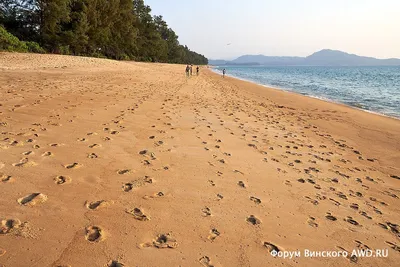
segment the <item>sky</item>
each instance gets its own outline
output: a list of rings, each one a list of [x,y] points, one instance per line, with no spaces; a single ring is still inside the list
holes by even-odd
[[[233,59],[239,56],[248,54],[274,56],[306,56],[323,49],[333,49],[363,56],[368,56],[380,58],[400,58],[400,0],[229,0],[144,0],[152,9],[152,15],[162,15],[164,19],[179,37],[180,43],[186,45],[192,50],[202,54],[211,59]]]

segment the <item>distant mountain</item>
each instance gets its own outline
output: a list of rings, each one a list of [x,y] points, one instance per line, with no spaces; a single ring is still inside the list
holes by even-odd
[[[245,55],[231,61],[219,60],[215,61],[213,60],[209,60],[209,64],[214,65],[256,65],[279,66],[298,66],[302,65],[309,66],[369,66],[400,65],[400,59],[378,59],[370,57],[364,57],[336,50],[324,49],[306,57],[282,57],[258,55]]]
[[[229,61],[225,60],[220,60],[216,59],[218,60],[212,60],[210,58],[208,64],[211,65],[217,66],[218,65],[225,65],[229,63]]]
[[[390,65],[400,65],[400,59],[377,59],[372,57],[368,57],[360,56],[353,54],[349,54],[341,51],[325,49],[315,53],[305,58],[306,65],[319,65],[342,66],[367,66]]]
[[[209,65],[219,66],[220,65],[260,65],[260,63],[255,61],[239,62],[235,62],[236,59],[232,61],[222,60],[209,60]]]
[[[230,63],[241,64],[257,63],[261,65],[295,65],[300,64],[303,62],[304,58],[300,57],[278,57],[274,56],[254,55],[244,55],[230,62]]]

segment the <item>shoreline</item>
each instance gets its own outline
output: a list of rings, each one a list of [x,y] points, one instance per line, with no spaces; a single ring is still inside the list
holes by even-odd
[[[396,232],[400,218],[400,123],[396,120],[374,115],[348,107],[227,77],[223,79],[213,71],[205,70],[187,79],[182,65],[122,62],[61,56],[7,54],[0,57],[0,66],[7,66],[0,76],[0,93],[6,96],[0,102],[0,186],[2,190],[0,205],[2,212],[0,235],[0,266],[30,266],[34,262],[41,266],[137,266],[164,266],[174,266],[291,267],[293,262],[269,254],[275,247],[282,251],[351,251],[356,248],[388,249],[389,255],[384,258],[358,258],[357,265],[361,267],[377,266],[394,267],[400,259]],[[355,264],[345,258],[298,257],[295,264],[300,267],[341,265],[350,267]]]
[[[243,78],[228,74],[228,75],[225,76],[232,78],[262,86],[269,89],[279,90],[285,92],[292,93],[308,97],[330,103],[341,105],[372,114],[382,116],[388,118],[394,119],[400,121],[400,117],[392,116],[382,113],[375,111],[365,109],[354,106],[327,98],[316,96],[304,94],[295,91],[288,88],[279,87],[271,85],[258,83],[254,81]],[[212,71],[212,72],[216,74],[220,74],[217,70],[215,66],[210,66],[208,69]]]
[[[302,110],[308,114],[318,113],[311,121],[325,132],[339,136],[343,139],[349,139],[353,146],[362,145],[366,150],[371,155],[377,152],[382,155],[382,160],[395,165],[393,160],[400,162],[400,153],[395,153],[391,155],[385,155],[385,151],[389,151],[396,147],[399,152],[400,150],[400,120],[396,118],[370,112],[340,103],[333,102],[311,97],[290,91],[286,91],[279,89],[266,86],[229,76],[223,80],[218,73],[209,69],[209,74],[219,81],[234,84],[239,90],[243,90],[265,98],[269,101],[275,102],[277,106],[281,105],[287,108],[291,108],[297,110]]]

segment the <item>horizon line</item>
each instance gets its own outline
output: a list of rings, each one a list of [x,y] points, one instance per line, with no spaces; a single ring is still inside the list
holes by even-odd
[[[328,50],[329,51],[334,51],[344,53],[350,55],[354,55],[360,57],[364,57],[376,59],[381,60],[389,60],[391,59],[400,60],[400,58],[393,57],[389,58],[381,58],[370,56],[365,56],[357,54],[346,52],[341,50],[333,49],[322,49],[307,55],[309,56],[292,56],[288,55],[284,56],[273,56],[262,54],[243,54],[238,56],[232,57],[230,57],[234,59],[230,59],[216,58],[217,59],[209,58],[207,59],[211,60],[218,60],[231,61],[243,56],[256,56],[275,57],[285,57],[302,58],[306,58],[314,54],[319,52]]]

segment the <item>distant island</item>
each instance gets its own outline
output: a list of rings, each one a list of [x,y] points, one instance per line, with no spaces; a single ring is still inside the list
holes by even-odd
[[[209,60],[209,65],[253,65],[276,66],[400,66],[400,59],[393,58],[389,59],[376,59],[378,58],[360,56],[336,50],[324,49],[306,57],[292,57],[284,56],[280,57],[276,56],[252,55],[243,55],[231,61],[221,60]]]

